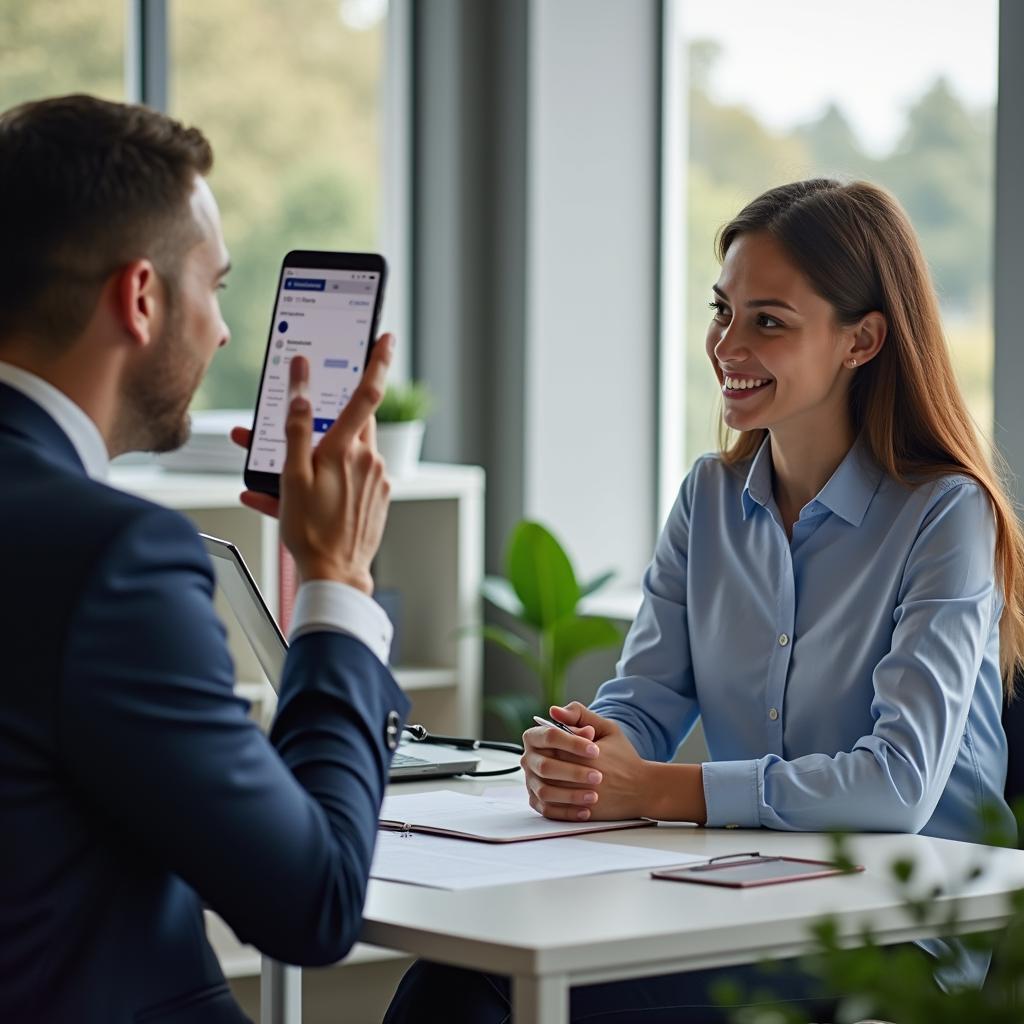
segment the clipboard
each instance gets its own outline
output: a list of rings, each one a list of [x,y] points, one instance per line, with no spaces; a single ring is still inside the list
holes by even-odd
[[[865,871],[863,865],[840,865],[833,862],[778,856],[763,856],[756,851],[715,857],[703,864],[651,871],[651,878],[735,888],[749,888]]]

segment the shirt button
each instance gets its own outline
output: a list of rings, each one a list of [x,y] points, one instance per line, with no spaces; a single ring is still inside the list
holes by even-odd
[[[790,639],[787,634],[784,633],[779,636],[778,642],[780,646],[784,647],[788,645]]]
[[[769,708],[768,717],[773,721],[777,720],[779,716],[778,710],[775,707]]]

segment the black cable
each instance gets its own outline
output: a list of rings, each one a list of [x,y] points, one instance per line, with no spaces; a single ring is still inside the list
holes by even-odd
[[[446,736],[429,733],[424,726],[418,724],[406,725],[404,730],[414,742],[430,742],[459,749],[472,750],[497,750],[522,755],[525,748],[520,744],[511,742],[482,740],[473,738]],[[513,767],[496,770],[459,773],[466,777],[490,777],[511,774],[519,770],[521,765],[517,764]]]

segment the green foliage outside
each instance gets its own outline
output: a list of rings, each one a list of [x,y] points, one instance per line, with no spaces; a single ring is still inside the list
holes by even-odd
[[[550,706],[566,703],[565,679],[570,665],[586,652],[618,647],[624,639],[618,627],[608,618],[579,614],[580,601],[605,585],[613,575],[608,572],[582,585],[569,558],[559,541],[541,524],[523,520],[516,525],[510,536],[505,552],[505,577],[487,577],[483,587],[483,597],[516,621],[517,631],[494,624],[478,628],[484,639],[514,655],[531,671],[539,688],[532,694],[506,694],[487,699],[487,709],[498,716],[509,733],[516,736],[532,725],[533,714],[548,716]]]
[[[954,364],[973,416],[987,437],[992,431],[992,338],[991,307],[994,147],[994,111],[969,111],[943,78],[936,79],[911,105],[903,133],[890,153],[878,159],[866,153],[840,107],[831,104],[816,120],[785,133],[772,132],[743,107],[717,103],[709,94],[709,79],[720,51],[715,42],[695,40],[690,47],[689,151],[686,239],[687,248],[686,385],[685,449],[687,466],[701,453],[717,448],[719,392],[703,348],[710,315],[707,306],[718,271],[713,245],[717,230],[754,197],[769,188],[793,180],[821,175],[866,178],[891,190],[904,205],[918,233],[938,289]]]
[[[210,180],[218,199],[233,267],[220,303],[233,337],[229,346],[219,352],[195,402],[197,408],[250,407],[254,402],[282,256],[293,248],[360,250],[373,248],[376,236],[379,183],[379,88],[383,50],[383,27],[354,32],[340,20],[338,0],[229,0],[173,0],[169,5],[171,41],[171,114],[202,129],[215,149],[215,165]],[[0,110],[20,101],[73,91],[89,92],[123,101],[124,3],[117,0],[47,0],[46,4],[0,0]]]
[[[376,419],[379,424],[425,420],[433,406],[433,397],[427,386],[420,382],[411,382],[407,384],[393,384],[388,386],[383,399],[376,412]]]
[[[836,919],[826,917],[815,924],[810,935],[812,950],[802,961],[803,968],[821,983],[822,991],[846,993],[836,1013],[836,1024],[845,1024],[879,1017],[902,1024],[963,1024],[968,1021],[989,1024],[1018,1024],[1024,1017],[1021,983],[1024,973],[1024,889],[1008,896],[1009,924],[995,933],[971,933],[960,937],[966,949],[992,955],[992,964],[983,988],[944,992],[935,984],[935,970],[957,967],[955,951],[938,960],[919,948],[905,945],[894,948],[881,945],[870,923],[864,926],[852,947],[843,939]],[[956,896],[985,873],[985,846],[1017,847],[1024,821],[1024,799],[1013,806],[1019,834],[1007,835],[1000,826],[1001,816],[996,807],[982,808],[978,855],[960,876],[944,887],[919,877],[923,872],[912,859],[898,859],[889,866],[893,883],[902,896],[905,917],[916,928],[933,927],[939,935],[954,935],[959,931],[960,914]],[[786,1005],[767,1009],[743,1008],[732,1011],[732,1024],[810,1024],[807,1017],[798,1006]],[[751,992],[729,982],[720,983],[714,995],[722,1007],[738,1007],[742,1002],[772,998],[772,963],[763,964],[763,984]],[[835,835],[833,860],[851,870],[855,867],[846,836]]]
[[[211,180],[220,203],[234,267],[222,303],[233,342],[218,354],[197,400],[197,407],[247,407],[253,404],[281,257],[291,248],[365,249],[374,247],[379,197],[379,95],[383,49],[382,26],[358,33],[340,21],[338,0],[217,0],[175,0],[170,4],[172,43],[171,113],[201,127],[215,145],[216,165]],[[690,141],[686,234],[688,258],[686,289],[686,423],[686,461],[715,446],[718,394],[703,349],[711,285],[718,274],[712,243],[717,229],[757,193],[782,182],[823,173],[866,177],[892,189],[907,208],[921,238],[942,298],[954,361],[974,416],[987,434],[992,422],[991,258],[993,207],[993,110],[970,111],[940,78],[913,103],[903,135],[890,153],[879,159],[866,154],[840,107],[832,105],[815,121],[782,134],[769,130],[744,108],[717,103],[707,86],[718,54],[717,44],[700,40],[691,46]],[[20,101],[70,91],[87,91],[123,100],[124,4],[79,0],[49,0],[44,4],[0,0],[0,110]]]

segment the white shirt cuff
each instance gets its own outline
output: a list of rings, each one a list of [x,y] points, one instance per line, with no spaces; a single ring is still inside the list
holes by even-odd
[[[349,585],[334,581],[312,580],[302,584],[296,595],[289,638],[290,643],[306,633],[317,631],[332,631],[345,633],[365,644],[384,665],[388,664],[393,632],[393,627],[382,607],[368,595]]]

